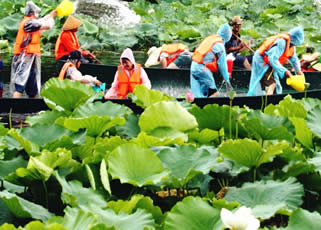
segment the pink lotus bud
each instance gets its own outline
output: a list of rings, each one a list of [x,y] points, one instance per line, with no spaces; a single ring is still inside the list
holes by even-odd
[[[190,103],[194,101],[195,98],[192,92],[187,92],[185,96],[186,101],[190,102]]]

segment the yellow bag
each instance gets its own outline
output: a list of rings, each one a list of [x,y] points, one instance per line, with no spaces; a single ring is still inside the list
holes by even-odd
[[[291,86],[294,89],[299,92],[301,92],[305,90],[305,76],[303,75],[295,75],[291,76],[292,77],[286,79],[286,81],[287,85]]]
[[[67,16],[73,13],[74,9],[73,3],[69,0],[63,0],[58,6],[56,9],[57,13],[57,16],[60,17]]]

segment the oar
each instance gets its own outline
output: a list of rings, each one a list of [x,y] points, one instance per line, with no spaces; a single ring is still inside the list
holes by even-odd
[[[95,55],[88,51],[86,52],[88,52],[90,57],[91,57],[96,61],[98,62],[96,63],[103,64],[99,59],[97,59]]]
[[[234,36],[248,48],[251,52],[255,53],[255,51],[244,42],[243,42],[241,38],[239,37],[234,33],[233,34]]]

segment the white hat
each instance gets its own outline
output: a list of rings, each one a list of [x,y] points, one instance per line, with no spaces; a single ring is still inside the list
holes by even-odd
[[[159,64],[159,58],[162,48],[163,47],[158,47],[158,48],[154,46],[150,48],[147,53],[149,57],[145,63],[146,68],[147,67],[151,67],[150,66]]]

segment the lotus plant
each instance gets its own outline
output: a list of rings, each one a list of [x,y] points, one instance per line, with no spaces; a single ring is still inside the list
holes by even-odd
[[[260,223],[258,219],[255,218],[252,214],[251,209],[244,206],[240,208],[234,213],[224,208],[221,211],[220,215],[225,227],[230,229],[231,230],[256,230],[260,227]]]

